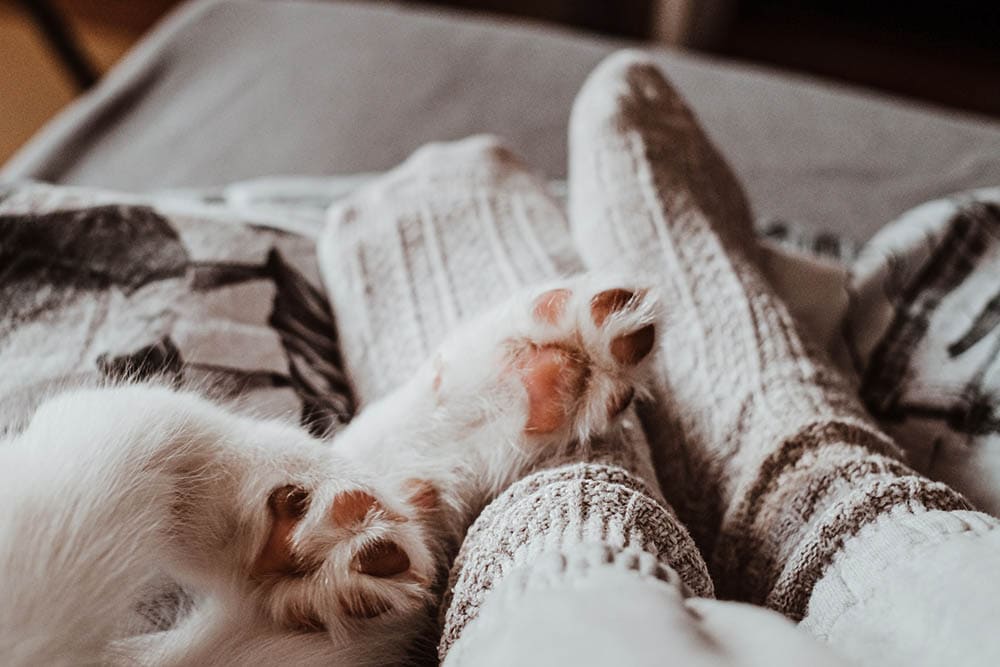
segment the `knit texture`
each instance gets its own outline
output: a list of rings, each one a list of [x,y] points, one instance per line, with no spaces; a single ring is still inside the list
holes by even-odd
[[[510,151],[490,137],[475,137],[460,142],[424,146],[402,164],[331,209],[318,249],[322,275],[335,310],[345,323],[341,347],[360,402],[364,405],[382,396],[406,380],[458,323],[492,306],[523,286],[578,272],[583,267],[572,243],[565,217],[545,187]]]
[[[546,585],[556,580],[585,577],[592,568],[620,568],[676,585],[686,595],[712,596],[712,586],[706,568],[689,534],[673,513],[656,500],[647,483],[619,466],[595,463],[574,463],[533,473],[516,483],[484,510],[467,534],[453,568],[447,595],[439,655],[443,661],[466,627],[475,620],[486,599],[502,580],[507,592]]]
[[[589,267],[624,266],[660,277],[669,320],[661,332],[660,377],[653,403],[640,413],[649,433],[662,489],[708,555],[720,596],[766,604],[793,618],[802,618],[815,584],[844,543],[863,526],[895,507],[950,510],[968,508],[958,493],[920,477],[903,464],[897,447],[873,425],[844,379],[800,335],[785,305],[777,298],[757,267],[749,207],[736,178],[662,74],[642,56],[626,52],[607,59],[590,77],[577,98],[571,119],[569,205],[577,245]]]
[[[880,515],[846,543],[813,591],[807,613],[800,626],[858,664],[874,664],[890,667],[957,665],[973,667],[991,667],[1000,663],[1000,642],[996,641],[997,598],[1000,575],[1000,521],[981,512],[921,510],[902,505]]]
[[[323,277],[339,318],[343,321],[342,354],[362,405],[377,400],[407,379],[459,323],[489,308],[525,286],[581,271],[584,267],[575,250],[564,214],[543,185],[516,156],[492,137],[480,136],[455,142],[426,145],[398,167],[328,211],[328,223],[320,241],[319,256]],[[649,493],[662,502],[644,433],[637,427],[633,408],[627,409],[621,428],[608,437],[596,438],[568,456],[619,465],[649,481]],[[566,461],[550,460],[545,465],[558,465]]]
[[[582,270],[565,218],[542,185],[513,155],[494,140],[482,137],[422,148],[404,164],[331,210],[319,250],[324,277],[342,328],[343,356],[363,405],[381,397],[406,378],[458,322],[505,299],[518,288]],[[449,596],[443,607],[442,658],[485,601],[516,565],[557,564],[570,579],[585,572],[588,564],[618,567],[685,586],[699,595],[713,594],[706,566],[689,535],[666,505],[656,483],[647,441],[630,407],[618,428],[546,461],[488,506],[468,534],[450,575]],[[546,570],[532,570],[524,583]]]
[[[996,541],[1000,539],[1000,520],[978,512],[958,511],[916,511],[902,505],[886,512],[862,529],[837,555],[826,576],[816,587],[816,597],[801,624],[822,639],[830,639],[839,621],[851,610],[879,596],[879,589],[894,570],[902,569],[904,563],[916,563],[930,575],[933,567],[944,565],[944,579],[954,579],[958,569],[978,566],[974,559],[961,562],[935,563],[934,553],[940,545],[960,539],[970,542],[994,541],[988,561],[996,561]],[[955,601],[961,604],[963,595],[954,595]]]

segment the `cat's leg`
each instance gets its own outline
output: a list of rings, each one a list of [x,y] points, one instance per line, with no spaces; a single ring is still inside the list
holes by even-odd
[[[226,456],[224,452],[242,439],[230,423],[240,421],[196,397],[147,385],[72,391],[52,397],[41,405],[24,431],[0,449],[0,505],[0,571],[8,604],[0,605],[0,653],[5,664],[103,663],[109,643],[135,631],[133,609],[152,582],[166,574],[203,594],[230,584],[229,570],[239,559],[240,546],[253,539],[254,521],[237,521],[237,511],[224,501],[237,497],[235,486],[239,477],[239,456]]]
[[[156,572],[150,565],[151,555],[163,553],[167,540],[160,527],[166,522],[170,487],[160,474],[134,466],[129,452],[110,445],[106,437],[90,438],[88,425],[74,422],[79,415],[54,403],[44,408],[23,434],[0,445],[0,608],[0,662],[9,666],[101,664],[107,643],[117,637],[131,606]],[[80,447],[64,447],[67,432],[81,437]]]
[[[234,415],[196,397],[159,388],[133,387],[68,394],[44,406],[15,449],[37,459],[56,456],[64,475],[33,486],[53,504],[50,525],[72,524],[72,539],[87,547],[76,553],[101,555],[95,544],[110,550],[96,562],[72,560],[50,569],[69,577],[62,600],[72,612],[94,595],[119,605],[107,613],[108,629],[80,617],[81,631],[98,648],[114,637],[118,618],[138,591],[123,588],[108,596],[82,590],[85,579],[108,588],[119,571],[166,571],[196,593],[198,613],[211,615],[182,648],[175,642],[141,648],[161,664],[183,664],[195,646],[210,652],[236,629],[260,626],[260,633],[325,629],[334,648],[368,644],[367,653],[385,661],[411,635],[442,556],[434,548],[434,532],[444,523],[460,534],[478,497],[485,500],[533,463],[558,456],[610,428],[630,400],[644,360],[653,347],[655,303],[648,292],[591,276],[538,288],[516,298],[458,331],[408,384],[356,422],[329,451],[292,426]],[[4,570],[27,585],[33,582],[31,564],[18,562]],[[63,558],[46,544],[26,552]],[[30,493],[17,493],[9,502],[32,505]],[[78,494],[73,506],[60,502],[67,488]],[[12,527],[11,534],[31,535],[26,526]]]
[[[617,443],[603,448],[608,456],[628,455],[642,460],[628,462],[630,468],[637,465],[653,479],[645,449],[625,447],[612,434],[637,391],[642,392],[646,360],[655,345],[656,295],[642,286],[595,273],[527,289],[454,331],[407,383],[383,400],[370,406],[335,440],[334,449],[368,467],[386,487],[423,490],[425,502],[433,498],[438,520],[461,532],[477,508],[536,463],[566,456],[587,457],[587,448],[602,448],[604,440]]]
[[[342,626],[335,626],[338,635],[302,635],[304,624],[318,630],[343,613],[336,605],[336,591],[352,574],[350,558],[366,542],[345,540],[345,561],[331,564],[344,576],[315,577],[315,588],[327,590],[335,605],[320,608],[321,620],[294,599],[274,599],[275,584],[284,578],[305,579],[301,562],[286,570],[268,556],[273,531],[298,510],[290,486],[319,490],[320,494],[356,483],[352,468],[302,431],[288,424],[236,415],[196,396],[149,385],[68,392],[44,403],[24,432],[1,450],[0,571],[6,603],[0,607],[0,651],[4,664],[249,664],[236,659],[248,645],[262,650],[282,646],[289,657],[301,654],[349,664],[383,664],[395,654],[362,636],[351,638]],[[180,583],[194,600],[194,609],[170,631],[133,637],[132,612],[150,581],[165,574]],[[364,527],[378,532],[379,519]]]
[[[117,667],[199,667],[203,665],[226,667],[268,666],[282,664],[305,667],[339,665],[354,667],[379,666],[391,663],[396,654],[386,654],[378,644],[361,635],[345,642],[334,642],[326,633],[296,631],[265,621],[248,609],[235,605],[219,604],[220,600],[205,600],[167,631],[153,632],[116,641],[110,647],[101,663]]]

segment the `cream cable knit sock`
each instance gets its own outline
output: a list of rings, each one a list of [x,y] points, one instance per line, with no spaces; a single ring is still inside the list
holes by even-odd
[[[564,215],[544,187],[511,152],[491,137],[482,137],[425,146],[401,165],[331,210],[319,247],[320,267],[341,325],[341,350],[362,406],[379,398],[406,379],[458,323],[499,302],[521,287],[581,271],[583,267],[573,245]],[[663,503],[656,485],[647,443],[640,429],[630,427],[632,416],[614,441],[591,442],[590,459],[622,466],[650,480],[650,493]]]
[[[514,155],[490,137],[474,137],[456,143],[425,145],[401,165],[331,210],[317,249],[324,281],[342,325],[341,347],[360,403],[364,405],[385,394],[406,379],[460,321],[499,302],[519,287],[580,271],[582,267],[571,240],[564,215],[541,183]]]
[[[659,405],[644,416],[664,492],[711,557],[717,586],[722,596],[763,603],[797,620],[805,614],[814,587],[843,546],[860,529],[897,507],[912,513],[968,508],[963,498],[945,486],[927,481],[903,465],[897,447],[871,423],[847,383],[804,343],[785,307],[776,297],[756,266],[749,209],[738,183],[681,100],[658,71],[641,56],[627,53],[609,57],[590,77],[576,100],[571,121],[570,212],[577,245],[589,267],[622,265],[661,277],[668,320],[661,334]]]
[[[902,505],[881,515],[845,544],[814,589],[802,627],[858,663],[898,667],[954,665],[990,667],[1000,664],[1000,640],[996,632],[1000,589],[1000,521],[983,513],[967,511],[937,511],[915,512]]]

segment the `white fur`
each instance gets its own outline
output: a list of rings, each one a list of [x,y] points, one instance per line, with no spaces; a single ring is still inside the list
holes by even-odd
[[[609,398],[638,383],[642,369],[619,365],[608,351],[611,339],[654,322],[657,304],[647,291],[598,329],[591,318],[590,299],[597,291],[616,286],[599,277],[587,276],[529,290],[456,331],[406,384],[362,413],[330,443],[319,442],[294,425],[239,415],[197,395],[147,384],[70,391],[46,401],[23,432],[0,448],[0,660],[5,665],[120,664],[124,665],[387,664],[402,662],[417,636],[426,629],[434,588],[466,529],[481,507],[527,469],[615,425],[607,409]],[[541,435],[525,433],[528,403],[524,384],[511,359],[547,343],[574,349],[590,370],[586,386],[567,406],[570,417],[557,432]],[[257,579],[248,575],[272,528],[266,502],[273,489],[291,484],[309,490],[309,508],[290,536],[294,550],[319,563],[307,576]],[[137,635],[128,621],[144,590],[164,576],[179,583],[194,599],[194,608],[170,630]],[[411,567],[404,577],[365,576],[350,565],[361,549],[376,540],[391,540],[407,554]],[[336,526],[329,518],[334,497],[357,488],[377,497],[380,508],[353,527]],[[539,323],[531,314],[535,297],[556,286],[573,290],[564,314],[556,324]],[[344,596],[372,596],[389,602],[389,611],[368,619],[345,616],[341,602]],[[439,492],[440,508],[428,515],[410,501],[412,480],[429,483]],[[293,619],[304,616],[320,621],[327,633],[295,631]]]

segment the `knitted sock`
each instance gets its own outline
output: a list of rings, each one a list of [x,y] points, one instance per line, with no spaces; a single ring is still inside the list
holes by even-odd
[[[514,484],[484,510],[466,536],[450,577],[439,657],[451,664],[477,664],[487,643],[512,620],[505,615],[520,613],[508,599],[504,611],[495,611],[479,620],[480,610],[496,595],[520,597],[528,590],[546,586],[564,590],[578,587],[601,572],[616,572],[641,581],[659,581],[669,584],[677,598],[712,595],[712,585],[705,565],[690,536],[673,513],[660,504],[646,482],[621,467],[597,463],[576,463],[539,471]],[[588,628],[569,628],[572,632],[587,634]]]
[[[845,543],[864,526],[895,509],[911,513],[968,508],[964,500],[949,488],[922,478],[901,463],[898,448],[873,424],[844,380],[800,336],[788,312],[756,266],[750,211],[737,181],[688,110],[657,69],[638,55],[626,53],[610,57],[592,74],[577,98],[571,119],[570,212],[577,245],[588,266],[622,265],[659,277],[668,320],[662,328],[658,404],[644,415],[663,491],[707,551],[720,595],[765,604],[797,620],[805,614],[813,588]]]
[[[432,144],[418,150],[406,162],[330,210],[318,250],[322,276],[340,322],[343,354],[361,406],[379,398],[408,378],[459,322],[497,303],[518,288],[579,271],[582,266],[571,241],[564,215],[541,183],[516,157],[490,137],[476,137],[449,144]]]
[[[902,505],[880,515],[846,542],[814,589],[801,626],[859,664],[892,667],[936,667],[943,665],[990,667],[1000,664],[1000,639],[996,634],[997,602],[1000,596],[1000,521],[983,513],[967,511],[914,511],[911,506]]]
[[[409,377],[458,323],[483,311],[525,286],[581,271],[583,266],[575,250],[564,215],[543,185],[513,154],[491,137],[474,137],[459,142],[425,145],[404,163],[332,209],[319,245],[320,268],[340,323],[342,355],[362,406],[379,398]],[[647,443],[629,408],[622,430],[611,437],[589,443],[588,459],[621,466],[648,480],[650,493],[663,503],[655,481]]]
[[[455,323],[509,296],[518,287],[582,270],[564,216],[542,187],[510,153],[489,139],[475,138],[451,144],[433,145],[420,150],[404,164],[332,211],[319,249],[324,278],[340,322],[344,357],[363,405],[382,396],[411,373]],[[626,415],[621,431],[590,444],[586,462],[578,452],[524,478],[486,508],[465,541],[451,575],[454,602],[446,608],[442,657],[463,632],[480,604],[506,575],[509,559],[568,557],[586,543],[586,554],[605,553],[619,566],[686,585],[701,596],[712,592],[705,564],[685,529],[662,501],[648,455],[649,448],[633,416]]]
[[[511,152],[490,137],[474,137],[459,142],[427,145],[398,167],[330,211],[319,249],[321,270],[341,325],[341,352],[362,406],[384,395],[408,377],[459,322],[489,308],[523,287],[581,271],[583,266],[575,250],[564,215],[544,187]],[[653,493],[661,501],[648,453],[649,447],[641,430],[626,424],[620,435],[622,441],[590,442],[589,458],[623,466],[650,480]]]

